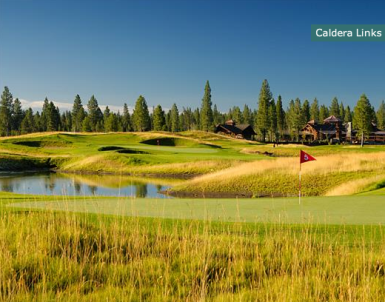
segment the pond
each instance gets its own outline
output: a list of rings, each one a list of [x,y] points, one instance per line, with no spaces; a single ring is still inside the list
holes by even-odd
[[[0,176],[0,189],[1,191],[25,194],[72,196],[126,196],[143,197],[170,198],[169,196],[159,193],[182,181],[177,179],[159,179],[144,177],[132,177],[116,175],[93,175],[75,174],[53,173],[2,173]]]

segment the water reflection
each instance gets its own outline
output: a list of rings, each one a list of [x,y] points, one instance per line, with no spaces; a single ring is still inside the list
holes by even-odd
[[[182,182],[182,180],[172,179],[158,179],[131,177],[115,175],[84,175],[55,173],[41,174],[33,173],[35,174],[0,174],[0,185],[1,191],[11,192],[25,194],[54,195],[63,195],[68,196],[79,195],[90,196],[134,196],[139,198],[150,197],[165,198],[166,196],[158,192],[169,188],[173,185]]]

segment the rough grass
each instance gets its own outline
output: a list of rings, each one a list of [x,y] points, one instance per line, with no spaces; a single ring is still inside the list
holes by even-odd
[[[203,194],[211,192],[249,192],[255,196],[283,195],[290,196],[294,196],[298,194],[298,181],[299,165],[298,158],[279,158],[274,160],[245,163],[235,167],[195,178],[187,184],[183,184],[172,189],[173,192],[198,192]],[[383,179],[384,177],[385,159],[385,153],[372,153],[368,154],[364,153],[359,154],[349,153],[347,154],[339,154],[317,157],[317,161],[307,163],[302,165],[302,192],[304,196],[333,195],[344,195],[356,193],[366,189],[370,185]]]
[[[98,172],[144,174],[148,173],[155,174],[171,174],[175,175],[196,174],[206,173],[229,167],[240,161],[251,161],[264,156],[248,155],[239,152],[239,146],[245,146],[249,143],[238,139],[229,145],[226,139],[214,134],[197,133],[193,135],[183,134],[184,135],[159,132],[147,132],[144,133],[81,134],[55,133],[29,135],[3,139],[1,144],[0,151],[15,154],[49,159],[60,170],[79,172]],[[216,142],[212,142],[212,138],[218,138]],[[159,139],[161,146],[156,146]],[[204,141],[204,137],[211,138]]]
[[[381,301],[385,299],[385,285],[384,272],[385,258],[384,227],[360,227],[344,226],[340,227],[308,224],[299,226],[278,224],[235,224],[177,220],[145,219],[132,218],[126,219],[97,216],[68,214],[26,212],[8,213],[0,215],[0,299],[4,301],[192,301]]]

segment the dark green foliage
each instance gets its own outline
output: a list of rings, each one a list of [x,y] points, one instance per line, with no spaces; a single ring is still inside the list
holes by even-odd
[[[329,118],[329,112],[328,108],[324,105],[321,105],[319,115],[319,122],[322,123],[328,116]]]
[[[211,89],[209,83],[209,81],[207,81],[205,87],[204,96],[202,100],[202,104],[200,114],[200,129],[204,131],[212,131],[213,129],[213,114],[212,110],[211,93]]]
[[[320,113],[319,104],[317,98],[315,98],[311,105],[310,110],[310,120],[314,120],[318,122],[320,119]]]
[[[178,132],[179,130],[179,112],[177,107],[175,103],[174,103],[171,109],[170,116],[170,120],[171,132]]]
[[[246,105],[245,104],[243,109],[242,116],[242,122],[246,124],[250,124],[252,127],[254,123],[253,121],[253,117],[251,109]]]
[[[129,112],[128,107],[126,103],[124,103],[123,109],[122,124],[122,128],[123,132],[127,132],[132,130],[131,122],[131,118]]]
[[[24,134],[31,133],[35,131],[35,122],[32,109],[30,107],[26,112],[25,116],[22,121],[21,124],[21,133]]]
[[[269,105],[272,99],[272,94],[267,80],[265,79],[262,84],[261,90],[260,91],[258,105],[257,126],[263,142],[266,138],[266,134],[269,128],[270,121],[269,120]]]
[[[232,109],[232,119],[238,124],[242,124],[243,122],[243,118],[242,113],[239,107],[238,106],[234,106]]]
[[[377,127],[380,129],[385,129],[385,103],[383,99],[376,113],[377,121]]]
[[[347,106],[345,110],[344,121],[345,123],[350,122],[352,122],[353,118],[352,117],[352,113],[350,107],[351,106]]]
[[[21,129],[21,123],[24,118],[25,114],[22,109],[21,103],[17,97],[13,102],[11,116],[12,121],[11,130],[15,132],[17,134],[19,134]]]
[[[40,119],[40,131],[47,131],[48,117],[50,113],[49,112],[49,103],[48,98],[45,98],[43,105],[43,106]]]
[[[165,118],[165,114],[161,106],[162,105],[159,105],[155,107],[153,114],[153,130],[156,131],[161,131],[165,130],[166,126]]]
[[[342,121],[344,119],[345,115],[345,108],[342,102],[341,101],[339,108],[339,117]]]
[[[268,111],[269,117],[269,130],[268,130],[270,138],[270,141],[274,141],[276,140],[277,128],[277,117],[275,101],[276,100],[272,99],[269,105]]]
[[[340,116],[340,108],[338,100],[336,97],[334,97],[331,104],[329,112],[330,116],[334,115],[335,117],[339,118]]]
[[[9,90],[7,86],[5,86],[1,97],[0,108],[0,132],[1,136],[6,136],[10,135],[11,127],[12,123],[11,116],[13,101],[13,97]]]
[[[199,108],[196,108],[193,113],[194,122],[193,125],[192,129],[195,130],[199,130],[201,128],[200,125],[200,112]]]
[[[72,129],[72,115],[70,111],[66,111],[61,115],[60,126],[61,126],[60,129],[61,131],[65,131],[70,132]]]
[[[283,133],[285,125],[285,113],[283,109],[282,100],[281,96],[279,95],[277,100],[276,107],[277,125],[277,130],[279,134],[280,138],[283,134]]]
[[[215,126],[219,124],[223,123],[223,121],[221,113],[218,111],[217,106],[218,105],[214,104],[213,111],[213,123]]]
[[[39,132],[44,131],[43,128],[42,123],[42,119],[40,113],[37,111],[35,115],[33,116],[34,124],[35,131]]]
[[[80,132],[82,129],[82,124],[85,117],[85,112],[82,104],[81,99],[79,95],[76,95],[73,106],[72,113],[72,131],[76,132]]]
[[[141,95],[140,95],[136,102],[136,103],[133,115],[133,126],[135,131],[139,131],[140,132],[145,131],[149,131],[151,128],[150,117],[148,107],[145,98]]]
[[[105,132],[114,132],[118,131],[119,128],[118,123],[118,119],[116,114],[114,113],[109,113],[107,118],[104,120],[105,122],[104,126],[105,130]]]
[[[306,124],[309,120],[310,122],[310,106],[308,100],[305,100],[302,106],[301,113],[301,124],[302,126]]]
[[[94,95],[92,95],[87,105],[88,111],[88,122],[91,130],[89,131],[100,131],[100,125],[98,125],[98,123],[103,122],[103,116],[102,112]]]
[[[48,106],[48,108],[46,112],[46,131],[58,131],[60,126],[60,115],[59,108],[55,107],[54,103],[51,101]]]
[[[88,116],[87,116],[83,119],[82,126],[82,131],[85,132],[91,132],[92,130],[90,120]]]
[[[182,126],[184,131],[191,130],[192,130],[195,124],[194,114],[193,113],[190,107],[186,107],[188,108],[183,108],[182,117]]]
[[[373,119],[373,110],[369,100],[364,93],[363,93],[357,103],[356,107],[354,109],[354,126],[358,131],[359,136],[363,133],[364,135],[368,135],[372,129],[371,124],[371,123]]]

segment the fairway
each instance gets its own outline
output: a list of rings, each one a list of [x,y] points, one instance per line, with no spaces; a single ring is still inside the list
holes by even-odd
[[[141,217],[154,217],[178,219],[192,219],[222,221],[261,222],[307,224],[355,224],[359,225],[368,224],[385,224],[385,197],[380,195],[373,196],[350,196],[328,197],[310,197],[302,199],[302,204],[298,205],[298,198],[230,199],[160,199],[124,198],[74,199],[70,198],[65,201],[61,199],[49,201],[19,202],[6,205],[9,207],[27,209],[40,209],[56,211],[65,211]]]

